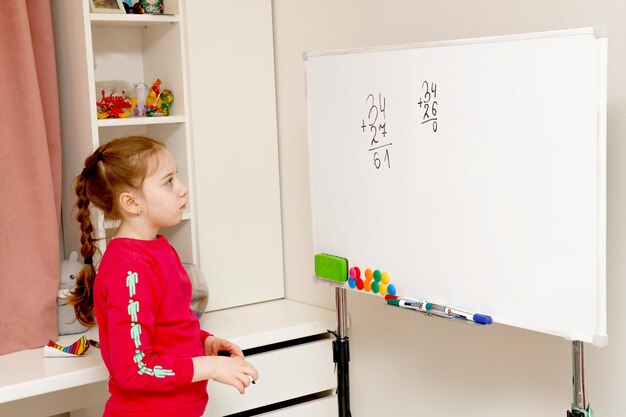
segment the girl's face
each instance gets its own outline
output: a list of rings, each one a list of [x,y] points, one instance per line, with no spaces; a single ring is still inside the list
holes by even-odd
[[[147,230],[154,229],[155,235],[159,228],[171,226],[178,224],[182,217],[184,211],[187,206],[187,199],[188,189],[186,185],[180,181],[177,175],[177,170],[175,162],[169,151],[164,150],[157,153],[155,160],[150,165],[149,175],[144,180],[140,202],[141,214],[142,223],[146,226]]]

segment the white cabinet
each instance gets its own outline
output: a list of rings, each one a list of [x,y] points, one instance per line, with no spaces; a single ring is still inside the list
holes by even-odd
[[[280,298],[284,296],[280,191],[274,71],[272,0],[190,0],[188,4],[187,24],[192,113],[198,223],[199,262],[209,284],[209,311]]]
[[[79,226],[74,217],[73,207],[75,199],[72,182],[82,169],[84,159],[99,146],[115,138],[131,135],[145,135],[164,142],[175,158],[181,179],[189,185],[192,202],[179,225],[162,231],[176,248],[184,263],[198,263],[195,217],[191,133],[189,113],[184,3],[173,0],[167,2],[166,16],[89,13],[89,0],[52,0],[52,5],[60,96],[63,157],[63,196],[62,205],[65,254],[80,248]],[[133,117],[114,119],[98,119],[96,115],[96,103],[101,97],[101,92],[96,89],[96,82],[121,81],[132,84],[143,82],[149,87],[158,77],[162,82],[162,88],[170,89],[175,96],[168,117]],[[95,220],[97,238],[111,237],[116,223],[105,222],[101,214]],[[102,239],[100,248],[105,249],[106,239]]]

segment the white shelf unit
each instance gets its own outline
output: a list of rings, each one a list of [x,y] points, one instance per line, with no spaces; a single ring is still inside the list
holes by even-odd
[[[168,1],[167,16],[90,13],[88,0],[52,1],[62,120],[63,160],[63,197],[62,206],[65,256],[71,251],[80,249],[79,228],[73,207],[75,200],[72,182],[82,169],[84,159],[99,146],[115,138],[132,135],[145,135],[164,142],[175,158],[181,179],[190,187],[190,199],[194,197],[193,162],[189,115],[186,45],[184,21],[184,2]],[[158,78],[162,81],[161,88],[171,90],[175,96],[168,117],[131,117],[120,119],[96,119],[96,104],[101,94],[96,88],[96,82],[119,81],[130,84],[144,83],[149,87]],[[198,260],[194,203],[192,199],[180,225],[162,231],[176,248],[183,262],[197,264]],[[101,240],[101,252],[105,250],[106,242],[113,234],[118,223],[105,221],[101,213],[94,217],[96,234]]]

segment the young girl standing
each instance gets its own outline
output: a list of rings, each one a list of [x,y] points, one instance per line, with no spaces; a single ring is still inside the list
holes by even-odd
[[[158,234],[159,229],[178,224],[187,205],[188,188],[178,179],[175,161],[162,143],[145,137],[129,137],[114,140],[100,147],[86,159],[84,169],[75,182],[77,216],[81,230],[81,251],[85,265],[77,278],[77,285],[71,300],[80,323],[92,326],[98,320],[101,354],[110,374],[109,385],[110,397],[105,408],[104,417],[156,417],[161,416],[198,417],[203,414],[208,400],[206,380],[211,379],[234,386],[241,394],[258,375],[254,367],[244,360],[241,349],[232,343],[201,330],[197,317],[191,310],[191,282],[176,252],[164,237]],[[96,274],[93,262],[96,249],[89,209],[91,204],[100,208],[107,218],[120,220],[119,228],[107,247]],[[221,350],[229,351],[231,357],[217,356]]]

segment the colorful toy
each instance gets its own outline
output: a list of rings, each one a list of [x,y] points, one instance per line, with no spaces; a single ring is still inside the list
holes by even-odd
[[[129,116],[133,111],[137,99],[134,97],[127,97],[124,89],[118,95],[115,91],[111,91],[107,96],[105,89],[101,89],[101,100],[96,103],[97,107],[97,119],[114,118],[124,118]]]
[[[156,79],[153,83],[146,99],[146,105],[147,107],[146,116],[152,117],[157,116],[169,116],[169,108],[174,99],[174,96],[170,89],[161,90],[161,79]]]
[[[163,0],[141,0],[141,6],[143,10],[144,13],[149,14],[163,14],[164,8],[163,4]]]

